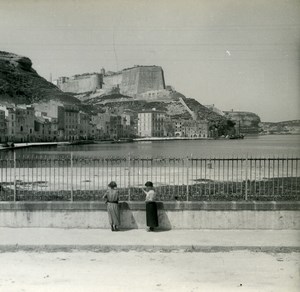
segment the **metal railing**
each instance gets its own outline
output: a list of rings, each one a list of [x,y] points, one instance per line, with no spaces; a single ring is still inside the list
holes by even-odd
[[[148,180],[153,181],[156,191],[158,200],[200,201],[215,200],[300,200],[299,173],[300,173],[299,158],[190,158],[138,158],[132,157],[114,158],[84,157],[75,156],[71,154],[66,156],[43,156],[39,155],[18,157],[14,154],[10,157],[0,158],[0,201],[13,201],[32,200],[36,201],[63,200],[75,201],[84,200],[101,200],[109,182],[113,180],[117,182],[122,200],[144,200],[144,194],[141,189]]]

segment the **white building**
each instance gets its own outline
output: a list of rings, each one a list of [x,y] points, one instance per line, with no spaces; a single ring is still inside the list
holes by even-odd
[[[141,137],[163,137],[164,135],[164,126],[165,112],[153,109],[151,110],[143,111],[138,113],[138,135]]]

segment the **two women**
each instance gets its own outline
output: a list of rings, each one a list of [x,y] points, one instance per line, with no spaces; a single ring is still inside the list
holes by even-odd
[[[106,199],[109,221],[112,231],[118,231],[118,227],[120,226],[120,215],[118,203],[119,199],[117,188],[117,184],[113,181],[108,184],[109,189],[102,198]],[[142,189],[146,195],[145,202],[146,200],[146,217],[147,231],[153,231],[155,227],[158,227],[157,206],[155,200],[155,193],[152,182],[148,181],[145,185],[147,190]]]

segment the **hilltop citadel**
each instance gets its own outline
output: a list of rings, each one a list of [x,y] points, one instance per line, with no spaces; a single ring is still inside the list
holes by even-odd
[[[154,98],[168,95],[168,91],[166,88],[163,69],[159,66],[153,66],[135,66],[131,68],[127,68],[117,72],[106,71],[103,67],[100,73],[91,73],[76,75],[69,77],[59,77],[56,84],[62,91],[67,92],[74,93],[79,95],[79,99],[83,100],[87,97],[80,97],[80,94],[87,93],[97,93],[97,95],[107,95],[117,93],[139,99],[140,98]]]

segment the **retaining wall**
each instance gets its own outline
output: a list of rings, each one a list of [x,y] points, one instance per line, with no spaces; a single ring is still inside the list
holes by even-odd
[[[284,229],[300,229],[300,202],[295,202],[158,202],[159,225],[161,229],[273,229],[277,230]],[[0,202],[0,227],[49,227],[72,228],[109,228],[106,205],[102,202]],[[145,228],[145,202],[121,202],[120,204],[122,227],[127,229],[138,228]]]

